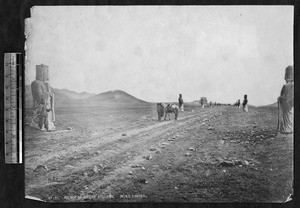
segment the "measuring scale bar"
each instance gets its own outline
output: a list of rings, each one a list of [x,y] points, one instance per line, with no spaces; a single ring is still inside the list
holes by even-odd
[[[19,53],[5,53],[4,56],[4,101],[5,99],[4,106],[5,110],[4,117],[4,128],[5,150],[5,163],[22,163],[22,100],[22,55]]]

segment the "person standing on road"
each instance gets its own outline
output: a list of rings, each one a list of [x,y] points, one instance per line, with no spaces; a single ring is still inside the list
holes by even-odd
[[[294,70],[293,66],[288,66],[285,70],[285,78],[286,84],[282,87],[280,95],[280,97],[278,97],[278,121],[277,130],[282,133],[287,134],[293,133],[293,129],[294,109]]]
[[[248,104],[247,95],[244,95],[244,100],[242,104],[243,106],[243,111],[248,112]]]
[[[204,108],[204,100],[201,98],[200,100],[201,108]]]
[[[180,111],[184,111],[184,105],[182,97],[182,94],[179,94],[179,100],[178,98],[179,103],[179,107]]]
[[[239,98],[237,102],[237,106],[240,110],[240,104],[241,106],[240,100]]]

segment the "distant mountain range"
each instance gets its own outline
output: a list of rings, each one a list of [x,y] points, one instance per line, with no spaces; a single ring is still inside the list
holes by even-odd
[[[92,94],[87,92],[76,93],[78,92],[67,90],[69,89],[56,89],[52,88],[51,90],[55,93],[57,94],[61,94],[67,96],[69,100],[70,99],[81,99],[90,97],[95,95],[96,94]]]
[[[146,105],[150,103],[139,99],[121,90],[110,91],[98,94],[93,94],[85,92],[79,93],[65,89],[60,89],[50,88],[54,94],[55,102],[55,106],[65,106],[63,107],[70,106],[78,105],[101,106],[108,106],[131,105]],[[31,108],[33,104],[33,100],[31,90],[31,86],[25,86],[25,104],[26,108]]]
[[[110,91],[99,94],[88,98],[85,100],[92,102],[110,102],[115,103],[113,102],[124,103],[141,103],[141,104],[146,103],[148,103],[131,95],[121,90],[117,90],[113,91]]]

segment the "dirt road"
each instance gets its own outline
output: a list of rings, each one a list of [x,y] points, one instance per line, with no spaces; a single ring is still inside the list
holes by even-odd
[[[26,195],[34,196],[47,201],[99,201],[138,202],[142,201],[165,202],[230,202],[234,201],[255,202],[284,201],[291,192],[292,178],[293,137],[276,135],[276,108],[250,108],[248,114],[239,109],[229,106],[216,107],[203,109],[187,106],[186,112],[180,112],[178,121],[173,120],[158,122],[155,108],[116,110],[102,112],[101,110],[83,111],[76,109],[70,109],[57,115],[57,131],[46,133],[26,127],[25,138],[26,149],[25,153]]]

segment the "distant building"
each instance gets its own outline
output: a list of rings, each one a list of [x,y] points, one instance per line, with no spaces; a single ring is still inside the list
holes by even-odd
[[[202,101],[205,106],[208,102],[206,97],[202,97],[200,98],[200,102],[201,104],[201,99]]]

